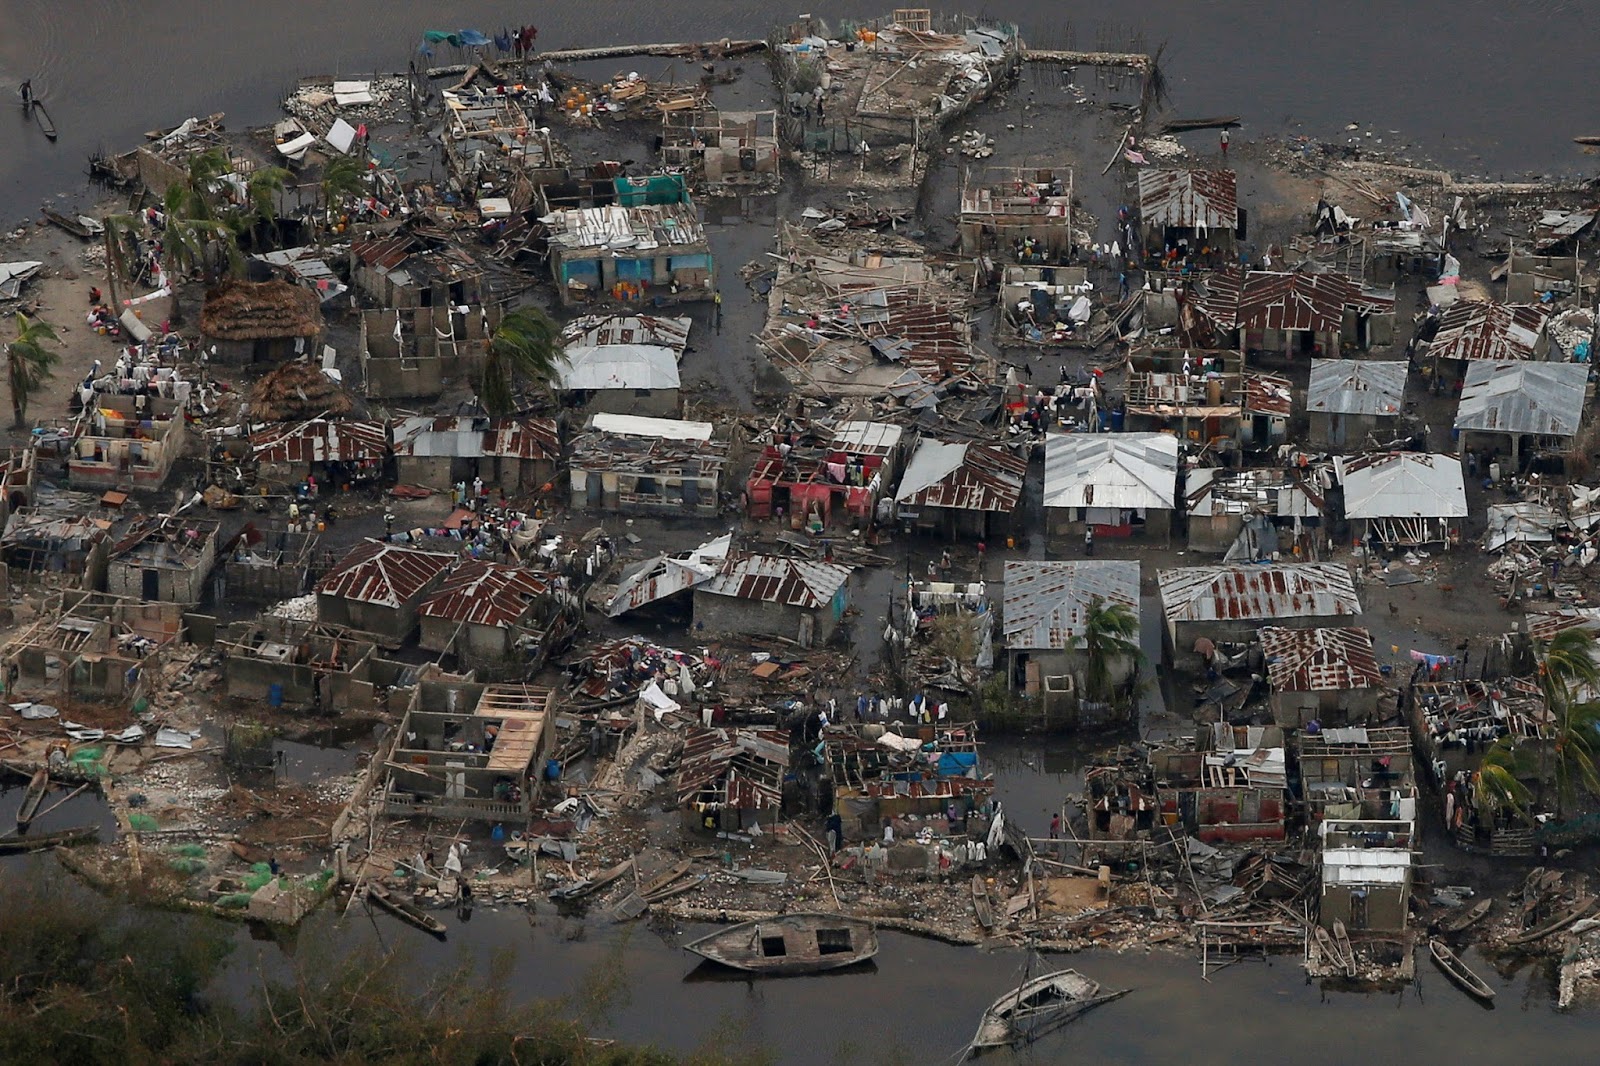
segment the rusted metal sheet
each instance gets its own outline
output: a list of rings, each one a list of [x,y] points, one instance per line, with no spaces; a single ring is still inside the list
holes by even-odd
[[[1357,615],[1362,610],[1349,567],[1334,563],[1186,567],[1164,570],[1158,575],[1164,613],[1169,623],[1205,621],[1244,621],[1268,619]]]
[[[1368,630],[1358,627],[1300,629],[1265,627],[1260,632],[1270,686],[1276,691],[1311,692],[1355,690],[1381,687],[1385,683],[1375,657],[1373,640]]]
[[[1237,313],[1238,325],[1248,330],[1291,330],[1330,333],[1342,330],[1345,307],[1359,307],[1374,313],[1393,312],[1393,299],[1364,292],[1357,282],[1343,274],[1302,271],[1286,272],[1253,271],[1246,275],[1240,291]]]
[[[443,585],[418,607],[418,615],[456,622],[508,629],[522,618],[533,601],[549,592],[549,582],[541,575],[523,568],[485,561],[473,561],[465,564],[447,578]]]
[[[527,460],[555,459],[560,453],[559,431],[555,419],[533,418],[503,418],[491,420],[484,439],[484,455]]]
[[[1292,387],[1288,378],[1281,375],[1258,371],[1245,371],[1242,376],[1243,408],[1250,413],[1289,418],[1293,411],[1293,400]]]
[[[1096,599],[1128,608],[1137,624],[1140,606],[1139,595],[1140,567],[1138,561],[1108,560],[1085,560],[1081,561],[1007,561],[1003,571],[1004,590],[1002,624],[1006,648],[1020,650],[1064,650],[1078,645],[1090,606]]]
[[[896,499],[901,503],[914,506],[1008,513],[1014,511],[1019,501],[1027,470],[1026,461],[1001,448],[960,443],[950,443],[924,438],[908,464]]]
[[[252,434],[251,441],[254,459],[258,462],[296,465],[334,461],[349,462],[384,458],[389,449],[388,429],[386,423],[374,421],[316,419],[306,422],[280,425]]]
[[[1235,172],[1227,170],[1147,169],[1139,171],[1138,184],[1140,218],[1145,225],[1184,229],[1206,229],[1233,232],[1238,226],[1237,186]]]
[[[696,589],[707,593],[812,610],[827,606],[851,574],[851,568],[839,564],[789,559],[766,555],[748,554],[730,559],[717,575]]]
[[[1539,342],[1544,335],[1550,314],[1549,308],[1541,305],[1507,305],[1476,301],[1460,301],[1445,310],[1441,315],[1437,331],[1427,350],[1428,354],[1440,359],[1479,360],[1496,362],[1529,360],[1537,357]]]
[[[397,607],[408,601],[457,561],[455,555],[421,551],[370,540],[351,550],[317,585],[317,594],[382,606]]]

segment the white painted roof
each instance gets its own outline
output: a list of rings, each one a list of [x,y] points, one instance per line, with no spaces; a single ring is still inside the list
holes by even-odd
[[[1179,443],[1175,436],[1159,433],[1119,433],[1111,434],[1053,434],[1046,441],[1043,503],[1046,508],[1134,508],[1170,510],[1175,506]]]
[[[690,440],[707,441],[711,439],[714,427],[711,423],[607,413],[592,416],[588,428],[605,433],[641,437],[651,437],[668,440]]]
[[[668,347],[639,344],[616,344],[612,345],[576,345],[567,347],[557,367],[560,387],[566,390],[659,389],[676,389],[681,384],[676,353]]]
[[[1444,454],[1396,452],[1371,454],[1358,457],[1335,457],[1335,471],[1344,489],[1346,517],[1352,519],[1414,518],[1462,518],[1468,515],[1461,461],[1458,457]]]

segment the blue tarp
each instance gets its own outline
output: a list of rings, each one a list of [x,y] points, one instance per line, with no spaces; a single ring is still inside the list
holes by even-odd
[[[965,752],[945,752],[940,755],[938,766],[938,776],[945,777],[965,776],[975,769],[977,760],[977,753]]]

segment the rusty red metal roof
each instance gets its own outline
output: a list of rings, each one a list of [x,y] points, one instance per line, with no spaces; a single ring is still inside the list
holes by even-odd
[[[315,462],[340,461],[344,462],[383,458],[389,450],[388,424],[379,421],[314,419],[306,422],[280,424],[252,434],[251,439],[254,461],[297,465]]]
[[[1427,349],[1427,354],[1442,359],[1498,361],[1523,361],[1535,358],[1551,312],[1542,305],[1506,305],[1475,301],[1461,301],[1446,309],[1441,316],[1436,334]]]
[[[1368,630],[1357,627],[1298,629],[1267,627],[1260,631],[1269,684],[1277,691],[1308,692],[1350,690],[1383,687],[1384,681],[1375,657],[1373,640]]]
[[[317,594],[382,606],[397,607],[413,598],[432,581],[456,562],[455,555],[415,550],[377,541],[369,540],[351,550],[316,586]]]
[[[1277,374],[1253,370],[1243,372],[1242,379],[1245,411],[1273,416],[1288,417],[1293,413],[1293,396],[1291,383],[1288,378]]]
[[[1158,577],[1164,613],[1168,623],[1207,621],[1243,621],[1282,618],[1329,617],[1360,614],[1361,608],[1351,571],[1345,565],[1333,563],[1301,563],[1295,564],[1184,567],[1160,571]]]
[[[812,610],[827,606],[850,575],[852,568],[839,564],[791,559],[758,554],[731,557],[716,576],[696,587],[696,591]]]
[[[1237,186],[1235,172],[1228,170],[1145,169],[1138,172],[1139,215],[1145,224],[1192,230],[1203,223],[1207,228],[1232,232],[1238,226]]]
[[[379,267],[383,269],[392,269],[407,259],[416,246],[414,241],[407,233],[396,233],[380,238],[352,241],[351,250],[356,259],[365,264]]]
[[[529,460],[555,459],[560,453],[559,431],[555,420],[543,418],[501,418],[491,420],[489,429],[484,435],[484,455]]]
[[[919,443],[904,473],[896,498],[898,502],[908,505],[1010,513],[1018,506],[1027,470],[1027,461],[1000,447],[945,442],[925,437]]]
[[[486,561],[473,561],[465,564],[449,576],[441,586],[418,607],[418,615],[457,622],[508,629],[522,618],[531,603],[549,591],[549,583],[541,574],[519,567]]]

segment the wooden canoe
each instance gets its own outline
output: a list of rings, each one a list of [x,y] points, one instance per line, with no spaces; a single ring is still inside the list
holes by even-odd
[[[694,865],[694,860],[684,860],[660,873],[637,887],[636,892],[640,897],[648,899],[651,895],[656,895],[689,873]]]
[[[1127,989],[1102,995],[1098,983],[1074,970],[1064,969],[1029,979],[1000,997],[985,1010],[976,1033],[969,1047],[969,1052],[1029,1042],[1071,1021],[1092,1007],[1125,995]]]
[[[1457,933],[1465,930],[1480,921],[1488,915],[1493,908],[1493,899],[1484,899],[1465,910],[1451,915],[1439,923],[1439,930],[1448,933]]]
[[[1592,146],[1600,146],[1600,136],[1587,135],[1585,136],[1578,136],[1573,138],[1574,142],[1581,145]]]
[[[992,929],[995,924],[995,918],[992,901],[984,878],[979,875],[974,875],[971,884],[975,913],[979,925],[986,930]]]
[[[610,885],[629,871],[634,861],[631,857],[590,879],[585,879],[561,886],[551,891],[550,898],[561,901],[571,901],[588,896]]]
[[[447,927],[440,921],[414,905],[397,897],[383,886],[375,883],[369,883],[366,890],[368,899],[385,911],[416,928],[442,939],[447,937]]]
[[[57,139],[57,129],[43,103],[35,100],[32,105],[32,110],[37,123],[48,140],[53,141]]]
[[[875,956],[880,948],[875,928],[869,921],[833,914],[798,913],[740,924],[708,935],[686,944],[684,949],[715,963],[751,973],[780,976],[826,972],[863,962]]]
[[[45,769],[39,769],[32,776],[16,816],[16,827],[19,832],[26,831],[36,816],[50,786],[49,772]]]
[[[1491,1003],[1497,993],[1488,985],[1447,946],[1441,940],[1435,939],[1429,942],[1430,955],[1438,968],[1454,983],[1465,992],[1485,1003]]]
[[[66,846],[92,842],[98,837],[99,827],[95,825],[86,825],[53,832],[27,836],[12,836],[0,838],[0,854],[11,854],[35,851],[60,846]]]
[[[1580,899],[1560,914],[1533,928],[1508,938],[1506,943],[1512,945],[1526,944],[1542,939],[1569,926],[1587,914],[1595,905],[1597,897],[1587,896]]]
[[[96,238],[104,232],[104,227],[99,221],[85,216],[69,216],[46,206],[42,211],[42,215],[47,221],[73,235],[86,240]]]

